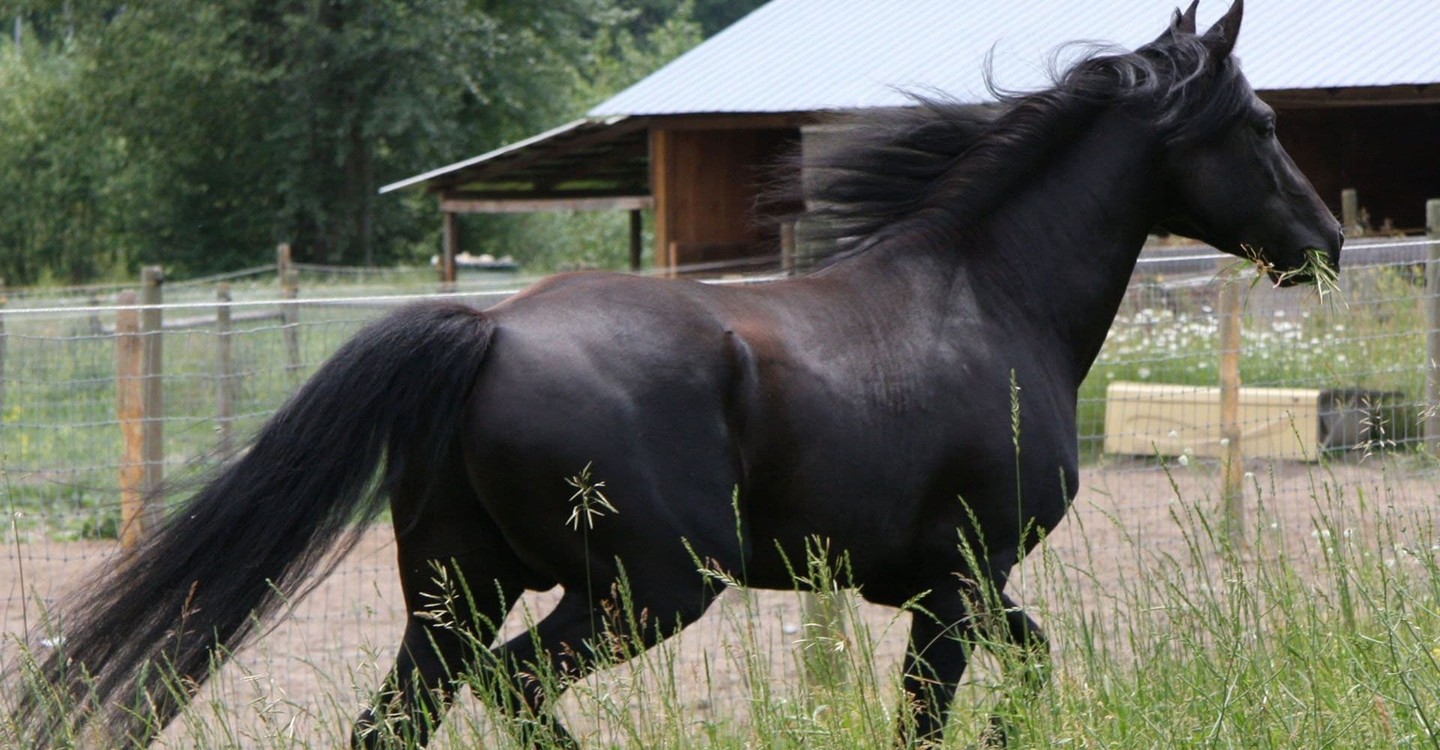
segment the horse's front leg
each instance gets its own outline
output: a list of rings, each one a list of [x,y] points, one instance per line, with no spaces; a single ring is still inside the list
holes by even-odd
[[[1007,667],[1019,670],[1018,679],[1014,681],[1019,694],[1007,696],[1012,714],[1023,702],[1034,700],[1045,685],[1050,667],[1050,648],[1048,638],[1038,624],[1005,593],[1000,592],[998,596],[999,604],[1003,609],[1002,618],[987,618],[996,631],[985,634],[996,644],[1007,643],[1016,649],[1011,660],[1007,660]],[[1002,711],[991,716],[985,742],[991,747],[1002,747],[1007,744],[1009,721]]]
[[[970,649],[974,646],[974,626],[969,606],[959,591],[948,593],[932,592],[913,613],[909,644],[904,664],[903,684],[908,710],[901,713],[900,742],[902,747],[939,747],[951,703],[968,662]]]

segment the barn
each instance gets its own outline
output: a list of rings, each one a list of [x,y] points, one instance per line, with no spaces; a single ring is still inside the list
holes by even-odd
[[[938,94],[981,107],[995,100],[986,78],[1005,91],[1044,88],[1053,69],[1098,45],[1139,46],[1164,30],[1176,0],[1012,0],[978,3],[949,0],[773,0],[638,83],[590,110],[585,117],[513,144],[391,184],[380,192],[422,188],[438,200],[446,226],[442,272],[454,279],[454,257],[460,250],[456,216],[469,212],[624,210],[631,214],[631,264],[642,267],[642,222],[653,221],[652,266],[666,273],[699,272],[746,263],[759,268],[785,263],[784,207],[767,207],[779,216],[761,215],[756,206],[780,156],[823,135],[835,111],[910,105],[909,93]],[[1440,196],[1440,27],[1432,0],[1375,0],[1365,3],[1270,0],[1249,5],[1238,51],[1254,88],[1280,115],[1280,138],[1338,216],[1344,211],[1352,232],[1422,232],[1425,199]],[[1225,2],[1209,0],[1198,10],[1202,28],[1226,9]]]

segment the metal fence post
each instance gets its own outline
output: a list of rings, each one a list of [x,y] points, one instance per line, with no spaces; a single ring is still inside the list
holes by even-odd
[[[1425,276],[1426,364],[1426,402],[1423,417],[1423,432],[1426,449],[1433,456],[1440,456],[1440,199],[1431,199],[1426,202],[1426,222],[1427,236],[1431,241],[1428,250]]]
[[[234,373],[231,303],[232,299],[231,284],[221,283],[216,286],[217,307],[216,316],[217,338],[217,419],[219,431],[219,449],[222,456],[229,456],[232,450],[234,413],[233,399]]]
[[[159,493],[164,475],[163,322],[163,269],[159,266],[149,266],[142,269],[142,280],[140,334],[142,339],[144,456],[144,487],[146,506],[142,511],[144,520],[141,528],[152,528],[158,522],[163,498]]]
[[[0,277],[0,421],[2,421],[5,410],[5,357],[8,338],[6,333],[3,310],[8,302],[8,296],[5,292],[5,280]]]

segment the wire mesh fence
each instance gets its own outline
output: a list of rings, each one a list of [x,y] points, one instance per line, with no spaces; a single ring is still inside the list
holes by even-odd
[[[1143,255],[1106,343],[1078,397],[1083,484],[1073,517],[1053,536],[1050,546],[1096,598],[1126,563],[1105,551],[1117,537],[1139,538],[1158,548],[1175,543],[1181,518],[1222,518],[1224,448],[1238,438],[1245,482],[1238,524],[1270,524],[1282,537],[1316,535],[1316,472],[1358,497],[1404,510],[1432,504],[1440,487],[1423,428],[1436,407],[1425,395],[1436,362],[1426,343],[1436,325],[1427,312],[1436,291],[1425,284],[1425,266],[1436,243],[1412,239],[1350,243],[1339,289],[1320,294],[1312,287],[1275,289],[1267,281],[1218,273],[1226,261],[1202,248],[1168,248]],[[116,551],[123,521],[120,479],[126,456],[117,397],[124,380],[117,371],[118,287],[55,291],[12,291],[0,317],[0,488],[8,518],[5,564],[0,570],[0,614],[7,640],[35,640],[50,604]],[[523,287],[521,279],[471,280],[438,291],[427,273],[367,274],[359,279],[324,269],[304,269],[296,299],[282,299],[273,271],[164,286],[164,328],[143,335],[163,337],[163,366],[150,375],[163,382],[163,413],[144,416],[162,426],[164,473],[180,480],[214,462],[222,433],[244,436],[270,415],[315,367],[366,322],[407,300],[441,293],[485,307]],[[352,714],[381,679],[404,626],[390,531],[379,528],[259,646],[241,655],[206,700],[242,704],[288,696],[285,710],[325,725]],[[707,670],[730,657],[721,631],[737,617],[761,620],[760,632],[786,654],[805,616],[794,596],[744,600],[728,599],[676,648],[698,653],[712,694],[718,680]],[[1240,284],[1242,407],[1230,433],[1220,423],[1219,286]],[[893,613],[870,613],[886,636],[881,658],[899,659],[903,633]],[[532,616],[554,598],[554,592],[528,600]],[[710,696],[705,710],[727,710]],[[215,296],[221,283],[228,286],[228,301]],[[1023,599],[1027,575],[1014,581]]]

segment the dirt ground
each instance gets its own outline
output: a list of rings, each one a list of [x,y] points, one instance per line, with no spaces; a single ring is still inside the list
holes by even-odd
[[[345,735],[344,725],[388,668],[402,628],[402,607],[389,529],[372,530],[338,569],[257,645],[241,653],[200,699],[213,710],[235,716],[234,724],[253,727],[256,737],[272,734],[319,738],[322,747]],[[1125,619],[1123,599],[1114,593],[1158,562],[1200,568],[1210,564],[1206,555],[1186,556],[1196,528],[1220,523],[1219,467],[1207,462],[1172,463],[1167,470],[1148,460],[1121,460],[1085,470],[1075,509],[1045,544],[1046,553],[1027,560],[1012,579],[1010,591],[1043,621],[1052,606],[1080,607],[1100,618]],[[1407,459],[1341,462],[1324,468],[1300,463],[1253,463],[1247,476],[1246,521],[1252,543],[1246,557],[1255,565],[1322,539],[1314,521],[1322,513],[1344,527],[1395,523],[1418,544],[1436,544],[1429,516],[1440,488],[1440,474],[1428,465]],[[764,654],[776,679],[799,683],[795,644],[804,634],[800,598],[792,592],[730,592],[704,617],[640,669],[660,669],[675,687],[676,698],[695,719],[742,714],[750,693],[740,655]],[[38,610],[101,564],[114,545],[98,543],[10,543],[0,573],[0,617],[6,637],[3,659],[14,659],[13,642],[37,627]],[[873,637],[876,674],[894,674],[904,647],[909,615],[860,602],[852,625]],[[526,617],[538,618],[557,598],[556,591],[527,596],[506,629],[521,633]],[[582,693],[616,695],[628,679],[622,669],[593,678]],[[587,712],[573,696],[564,711],[584,728]],[[280,746],[253,739],[235,738],[238,746]],[[1062,659],[1066,648],[1065,632],[1052,633]],[[175,744],[184,747],[183,728]]]

